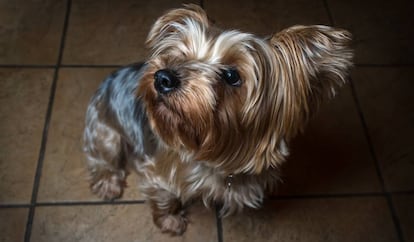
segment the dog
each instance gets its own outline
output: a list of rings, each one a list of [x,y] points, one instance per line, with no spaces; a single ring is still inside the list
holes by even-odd
[[[220,204],[220,215],[224,216],[239,211],[244,207],[259,208],[266,194],[275,190],[280,180],[279,168],[289,154],[288,143],[302,129],[323,100],[333,97],[337,89],[345,83],[352,63],[351,34],[345,30],[319,25],[291,27],[265,38],[234,30],[222,30],[212,25],[203,9],[199,6],[190,4],[167,12],[156,20],[149,33],[146,42],[151,54],[145,63],[126,66],[113,73],[103,82],[91,100],[87,110],[84,141],[91,191],[104,199],[116,199],[123,193],[127,172],[132,169],[137,172],[140,178],[139,187],[151,208],[154,223],[164,232],[179,236],[186,230],[187,222],[185,208],[194,201],[198,199],[208,206]]]

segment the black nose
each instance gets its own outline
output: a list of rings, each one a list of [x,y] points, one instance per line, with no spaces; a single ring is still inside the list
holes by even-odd
[[[174,90],[179,87],[180,83],[179,80],[174,72],[168,69],[161,69],[163,70],[158,70],[154,75],[155,82],[154,83],[155,88],[158,92],[162,94],[166,94]]]

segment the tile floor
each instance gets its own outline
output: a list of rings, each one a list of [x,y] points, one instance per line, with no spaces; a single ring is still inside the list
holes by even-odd
[[[218,26],[236,28],[264,35],[294,24],[329,24],[347,28],[354,34],[356,54],[351,84],[344,87],[336,99],[324,105],[303,134],[296,138],[292,145],[292,156],[283,168],[284,183],[280,187],[279,193],[266,201],[262,209],[256,211],[248,210],[241,214],[221,219],[214,213],[196,204],[190,211],[190,225],[184,236],[172,238],[160,233],[152,223],[147,206],[135,187],[136,177],[132,174],[128,179],[129,186],[122,199],[111,203],[101,201],[88,192],[80,143],[85,110],[88,100],[103,78],[120,65],[143,61],[146,55],[143,43],[152,21],[167,9],[180,6],[181,0],[114,1],[106,0],[2,0],[0,7],[0,241],[239,241],[346,241],[359,242],[396,241],[403,242],[414,241],[414,112],[414,62],[412,5],[409,1],[305,0],[247,1],[207,0],[200,2]]]

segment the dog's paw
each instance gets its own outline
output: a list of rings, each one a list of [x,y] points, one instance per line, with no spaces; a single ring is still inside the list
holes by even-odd
[[[173,235],[181,235],[185,232],[187,225],[187,219],[182,214],[178,214],[172,215],[174,214],[169,214],[158,218],[157,225],[158,225],[163,233],[169,233]]]
[[[91,180],[90,186],[93,193],[103,199],[108,200],[112,200],[118,198],[122,195],[124,187],[126,186],[125,177],[125,172],[118,172],[106,171],[99,174],[100,175],[95,175]]]

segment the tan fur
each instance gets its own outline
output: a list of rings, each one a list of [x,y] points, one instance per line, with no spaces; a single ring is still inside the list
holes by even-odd
[[[154,133],[158,142],[155,153],[141,157],[125,154],[125,149],[118,148],[133,165],[141,178],[140,189],[150,202],[155,224],[167,233],[180,234],[186,229],[184,207],[193,200],[199,198],[208,206],[216,202],[222,204],[222,216],[240,210],[245,206],[256,208],[260,206],[266,191],[273,190],[279,181],[278,168],[288,156],[288,142],[301,130],[323,100],[334,96],[335,90],[345,82],[351,64],[352,52],[349,47],[351,38],[347,31],[325,26],[294,26],[267,38],[262,39],[254,35],[237,31],[223,31],[211,25],[204,11],[196,5],[187,5],[183,8],[171,10],[157,20],[148,35],[147,44],[152,52],[135,94],[143,103],[150,128]],[[154,74],[161,69],[173,70],[180,81],[180,86],[173,92],[166,94],[159,93],[154,86]],[[221,75],[223,69],[236,68],[241,78],[241,85],[236,87],[225,83]],[[102,197],[114,197],[120,194],[116,189],[105,190],[101,188]],[[119,163],[114,155],[110,156],[111,169]],[[91,162],[92,175],[101,164]],[[93,175],[92,186],[97,186],[96,178],[103,175]],[[121,145],[120,141],[114,143],[114,147]],[[88,145],[100,142],[90,141]],[[117,132],[123,134],[122,127]],[[229,186],[228,177],[232,176]],[[116,175],[122,181],[122,175]],[[110,181],[115,178],[104,178]]]

